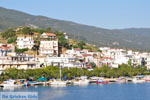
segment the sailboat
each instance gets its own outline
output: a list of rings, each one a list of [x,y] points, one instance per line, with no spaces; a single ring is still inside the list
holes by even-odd
[[[66,85],[67,83],[67,81],[62,81],[61,76],[61,66],[59,67],[60,73],[60,79],[58,80],[53,80],[49,83],[52,85],[55,85],[60,86],[58,85],[62,86],[60,85]]]

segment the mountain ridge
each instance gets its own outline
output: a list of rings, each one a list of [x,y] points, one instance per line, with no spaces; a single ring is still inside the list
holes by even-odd
[[[71,21],[59,20],[52,18],[47,17],[39,15],[33,15],[25,13],[24,12],[0,7],[0,31],[3,31],[9,28],[13,28],[15,27],[28,25],[32,25],[39,28],[45,28],[50,27],[54,30],[56,30],[63,31],[67,33],[72,37],[70,38],[81,39],[87,42],[94,44],[98,46],[106,46],[124,48],[128,48],[140,50],[144,50],[148,51],[150,48],[149,46],[150,40],[149,41],[150,35],[150,28],[135,28],[117,29],[111,29],[101,28],[94,26],[87,25],[81,24],[76,23]]]

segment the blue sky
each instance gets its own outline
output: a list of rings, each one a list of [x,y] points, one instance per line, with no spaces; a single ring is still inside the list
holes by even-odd
[[[150,0],[0,0],[0,6],[3,7],[11,9],[15,9],[21,11],[31,14],[36,15],[41,15],[63,20],[66,20],[88,25],[95,26],[103,28],[107,28],[112,29],[117,28],[125,28],[136,27],[141,28],[145,27],[146,28],[150,28]]]

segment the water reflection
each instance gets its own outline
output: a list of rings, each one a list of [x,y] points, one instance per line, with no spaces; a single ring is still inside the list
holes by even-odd
[[[65,85],[51,85],[52,88],[57,88],[64,87],[68,87]]]
[[[39,97],[42,97],[38,99],[41,100],[53,100],[57,99],[62,98],[67,95],[67,90],[62,87],[61,87],[56,86],[52,87],[52,89],[48,89],[44,91],[40,92],[39,93]]]
[[[14,91],[15,87],[2,87],[1,89],[5,91],[5,90]]]

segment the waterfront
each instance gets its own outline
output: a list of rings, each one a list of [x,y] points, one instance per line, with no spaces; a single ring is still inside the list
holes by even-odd
[[[25,88],[6,90],[0,90],[0,92],[4,91],[19,92],[38,92],[39,96],[39,100],[150,100],[150,83],[145,82],[147,83],[135,84],[131,83],[119,84],[110,84],[100,85],[92,84],[85,86],[68,86],[62,87],[40,86],[36,87],[34,86]]]

